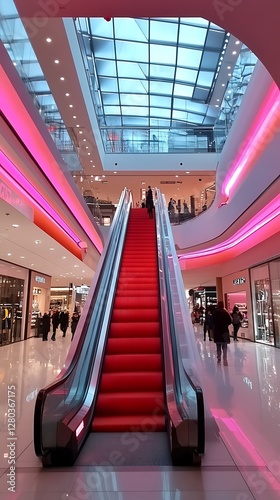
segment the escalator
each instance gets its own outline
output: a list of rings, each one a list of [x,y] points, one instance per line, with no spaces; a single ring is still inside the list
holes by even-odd
[[[126,189],[121,198],[104,251],[91,288],[91,294],[86,304],[64,368],[54,383],[40,391],[36,401],[34,419],[34,440],[35,452],[41,459],[44,466],[69,465],[74,463],[90,433],[94,436],[117,433],[140,432],[167,436],[173,464],[199,465],[204,449],[204,416],[203,395],[195,376],[191,344],[193,331],[189,315],[186,311],[184,292],[182,286],[166,205],[159,192],[157,194],[156,219],[149,219],[145,209],[132,209],[131,195]]]
[[[117,285],[102,372],[92,427],[92,432],[118,432],[129,431],[136,427],[143,430],[163,431],[165,427],[165,411],[161,333],[157,253],[155,220],[148,218],[146,210],[140,209],[131,209],[128,224]]]

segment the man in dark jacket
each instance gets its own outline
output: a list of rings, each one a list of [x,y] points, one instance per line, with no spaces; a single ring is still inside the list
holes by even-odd
[[[217,309],[213,312],[213,318],[214,342],[216,343],[217,353],[217,363],[220,364],[221,362],[221,354],[223,350],[223,362],[225,366],[228,366],[227,355],[227,345],[230,341],[229,332],[229,328],[228,328],[231,323],[231,317],[227,310],[224,307],[223,301],[219,301],[217,305]]]

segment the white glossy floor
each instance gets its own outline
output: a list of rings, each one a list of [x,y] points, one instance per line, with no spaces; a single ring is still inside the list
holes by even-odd
[[[1,500],[12,498],[26,500],[163,500],[280,500],[280,350],[244,341],[229,344],[228,367],[216,363],[214,342],[204,342],[200,327],[196,327],[197,346],[201,356],[201,384],[203,388],[205,401],[213,414],[220,429],[220,435],[207,430],[206,451],[201,468],[167,467],[113,467],[109,465],[87,466],[75,466],[71,468],[43,469],[33,450],[33,413],[36,394],[39,389],[53,380],[63,364],[70,344],[70,334],[64,340],[58,331],[56,342],[44,342],[40,339],[32,339],[13,345],[0,348],[0,398],[1,403],[0,492]],[[13,449],[6,446],[10,443],[7,428],[8,386],[15,385],[16,423],[16,467],[15,474],[16,480],[15,493],[9,492],[8,475],[9,470],[8,455],[12,458]]]

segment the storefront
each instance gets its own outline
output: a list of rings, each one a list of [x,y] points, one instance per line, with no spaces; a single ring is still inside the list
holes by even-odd
[[[280,259],[277,259],[257,267],[252,268],[250,272],[251,278],[251,284],[253,308],[253,313],[255,329],[255,341],[274,346],[280,348]]]
[[[28,270],[4,261],[0,261],[0,346],[15,342],[24,339],[24,326],[26,314],[26,303],[28,279]]]
[[[39,335],[39,322],[44,313],[49,311],[50,295],[51,277],[43,274],[30,271],[29,301],[28,302],[28,320],[26,326],[26,338],[35,336]]]
[[[238,332],[238,337],[245,338],[249,340],[254,340],[251,300],[249,272],[248,270],[244,270],[234,273],[223,278],[223,289],[225,308],[231,313],[234,307],[237,306],[242,315],[241,325]]]

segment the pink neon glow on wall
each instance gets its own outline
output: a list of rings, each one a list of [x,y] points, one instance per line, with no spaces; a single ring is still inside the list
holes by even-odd
[[[16,188],[22,192],[25,197],[26,197],[34,203],[35,202],[37,207],[44,211],[44,212],[51,221],[56,223],[60,228],[78,244],[81,240],[65,223],[47,202],[38,192],[28,181],[16,168],[13,164],[0,149],[0,156],[1,174],[13,184],[15,184]]]
[[[245,173],[256,160],[266,146],[271,133],[275,132],[280,123],[280,92],[276,84],[273,82],[264,102],[253,123],[247,136],[244,140],[245,146],[237,156],[233,165],[227,175],[222,187],[222,193],[226,199],[228,199],[230,192],[240,177],[240,175]]]
[[[57,190],[62,199],[86,233],[89,238],[100,253],[103,248],[102,240],[85,211],[79,203],[75,202],[75,196],[72,189],[65,179],[61,170],[29,113],[13,86],[2,67],[0,67],[0,80],[1,84],[0,101],[0,107],[5,116],[24,143],[37,162],[46,174],[50,182]],[[19,78],[15,70],[15,78]]]
[[[199,258],[216,254],[223,252],[232,248],[238,245],[243,241],[250,237],[260,229],[280,215],[280,195],[277,195],[271,202],[267,204],[265,208],[261,211],[239,230],[234,235],[223,242],[211,247],[195,252],[191,252],[184,254],[180,255],[180,260]]]

